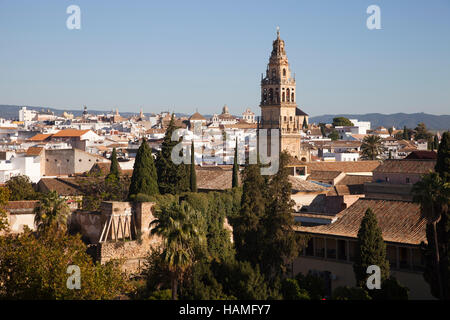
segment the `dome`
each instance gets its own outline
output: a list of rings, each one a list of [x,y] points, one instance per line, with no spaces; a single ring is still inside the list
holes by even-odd
[[[229,114],[229,109],[227,105],[224,105],[223,109],[222,110],[222,114]]]

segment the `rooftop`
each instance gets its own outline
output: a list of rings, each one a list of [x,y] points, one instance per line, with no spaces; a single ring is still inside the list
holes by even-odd
[[[352,205],[337,215],[337,221],[331,224],[311,227],[305,227],[303,226],[297,227],[297,231],[313,234],[329,235],[356,238],[363,217],[367,209],[371,207],[377,218],[378,224],[382,231],[383,239],[388,242],[392,242],[416,245],[426,241],[426,221],[421,216],[419,204],[410,202],[389,200],[377,200],[360,198]]]

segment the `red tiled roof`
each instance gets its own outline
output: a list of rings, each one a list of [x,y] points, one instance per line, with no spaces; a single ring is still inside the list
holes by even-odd
[[[48,139],[48,138],[52,136],[52,134],[44,134],[40,133],[28,139],[28,141],[44,141]]]
[[[376,160],[371,161],[350,161],[328,162],[312,162],[306,163],[309,172],[316,171],[331,171],[354,172],[371,172],[375,170],[379,166],[381,162]]]
[[[411,173],[424,174],[429,172],[430,170],[433,171],[436,164],[436,160],[421,160],[411,159],[405,160],[407,159],[397,160],[392,159],[390,160],[386,160],[379,166],[373,172],[380,173]]]
[[[427,241],[426,236],[426,221],[421,216],[420,205],[415,203],[402,201],[388,200],[377,200],[360,198],[352,205],[337,215],[337,221],[331,224],[312,227],[305,227],[303,226],[297,227],[297,231],[305,233],[347,237],[352,238],[357,238],[357,234],[363,217],[367,209],[371,208],[376,215],[378,224],[382,231],[383,239],[388,242],[392,242],[416,245]]]
[[[53,137],[79,137],[92,130],[85,130],[69,129],[66,129],[62,130],[53,135]]]
[[[44,149],[43,147],[29,147],[26,152],[26,155],[29,156],[39,156]]]

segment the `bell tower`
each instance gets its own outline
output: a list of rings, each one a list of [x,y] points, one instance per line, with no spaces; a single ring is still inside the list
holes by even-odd
[[[280,37],[279,29],[277,26],[277,38],[273,42],[273,47],[267,67],[265,77],[262,73],[261,80],[261,120],[259,126],[260,129],[280,129],[280,147],[281,151],[287,150],[293,157],[300,159],[301,153],[301,138],[300,133],[303,123],[300,123],[300,118],[297,114],[296,93],[296,86],[295,77],[292,77],[285,49],[285,42]]]

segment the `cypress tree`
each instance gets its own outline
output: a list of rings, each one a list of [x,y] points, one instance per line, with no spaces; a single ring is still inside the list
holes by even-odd
[[[403,131],[403,139],[405,140],[409,140],[409,137],[406,125],[405,124]]]
[[[159,194],[158,186],[157,181],[157,174],[151,150],[147,143],[146,139],[144,138],[138,150],[135,161],[129,191],[128,198],[133,201],[137,194],[153,195]]]
[[[308,127],[306,119],[306,117],[304,117],[302,128],[305,129],[309,128]]]
[[[389,278],[389,263],[386,258],[386,245],[382,237],[382,232],[377,223],[376,217],[372,210],[369,207],[366,211],[361,223],[358,233],[358,239],[356,247],[356,258],[353,267],[355,275],[357,286],[365,288],[368,275],[367,270],[368,266],[373,265],[377,265],[381,270],[381,282]]]
[[[276,276],[281,276],[287,272],[286,265],[292,262],[292,260],[298,256],[305,238],[294,231],[295,221],[293,214],[294,210],[295,201],[291,199],[292,186],[289,180],[289,171],[287,167],[289,156],[285,151],[280,154],[279,163],[279,169],[277,173],[271,177],[266,194],[266,213],[263,220],[264,240],[264,244],[263,257],[261,265],[261,271],[269,278]]]
[[[444,180],[446,182],[450,182],[450,131],[448,131],[443,133],[441,141],[438,148],[437,160],[436,164],[435,169]]]
[[[172,134],[177,128],[174,121],[174,113],[168,127],[159,153],[156,160],[156,165],[158,176],[158,181],[159,189],[161,194],[178,194],[182,192],[189,191],[190,182],[189,181],[189,166],[182,164],[177,165],[172,161],[171,156],[173,147],[177,145],[180,141],[171,141]]]
[[[450,295],[450,250],[447,248],[450,248],[450,211],[447,207],[450,200],[440,202],[435,205],[435,211],[439,213],[440,219],[436,224],[436,235],[439,251],[439,263],[436,269],[436,250],[433,226],[428,223],[426,232],[427,238],[427,245],[424,245],[425,268],[424,275],[425,280],[430,284],[431,292],[436,298],[445,299],[449,299]],[[450,132],[443,132],[441,142],[439,145],[435,170],[444,183],[450,183]],[[440,190],[443,194],[446,192],[444,190]],[[440,271],[437,275],[437,269]],[[438,284],[440,279],[441,285]],[[447,206],[443,203],[447,202]]]
[[[236,140],[236,144],[234,156],[233,170],[232,179],[232,188],[240,186],[239,185],[239,179],[238,181],[239,172],[238,153],[238,147],[237,138]]]
[[[263,193],[265,181],[260,172],[260,166],[257,164],[251,164],[246,166],[243,172],[243,192],[241,200],[241,208],[238,216],[232,219],[234,240],[236,249],[236,256],[241,261],[248,261],[254,266],[260,263],[264,246],[264,231],[262,228],[262,222],[265,214],[266,200]]]
[[[192,142],[191,149],[191,155],[190,174],[190,191],[193,192],[197,192],[197,183],[196,176],[195,163],[195,159],[194,142]]]
[[[438,150],[439,146],[439,140],[437,134],[434,136],[433,143],[433,150]]]
[[[119,178],[120,177],[118,160],[117,159],[117,155],[116,148],[113,148],[111,159],[110,171],[108,176],[110,177],[115,176],[113,177]]]

